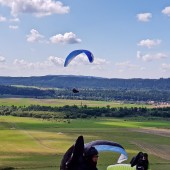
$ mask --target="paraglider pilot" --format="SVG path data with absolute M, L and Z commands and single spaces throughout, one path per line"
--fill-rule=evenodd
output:
M 99 155 L 98 157 L 98 151 L 94 148 L 96 147 L 92 147 L 87 150 L 85 150 L 84 157 L 85 157 L 85 161 L 86 169 L 89 170 L 97 170 L 97 166 L 96 168 L 98 159 Z
M 102 140 L 98 140 L 94 141 L 84 144 L 84 140 L 83 136 L 79 136 L 76 141 L 74 145 L 73 145 L 67 150 L 62 159 L 60 166 L 60 170 L 97 170 L 98 154 L 99 153 L 102 151 L 107 151 L 118 152 L 120 155 L 117 162 L 120 163 L 126 160 L 127 160 L 128 156 L 125 150 L 121 145 L 117 143 L 112 141 Z
M 149 166 L 148 155 L 147 153 L 140 152 L 135 156 L 134 156 L 130 162 L 131 166 L 132 167 L 136 165 L 136 170 L 148 170 Z
M 76 141 L 75 145 L 69 148 L 69 149 L 64 156 L 61 162 L 60 169 L 61 170 L 98 170 L 96 166 L 97 166 L 98 155 L 98 151 L 94 148 L 96 147 L 91 147 L 87 149 L 84 149 L 84 141 L 83 136 L 79 136 Z
M 74 93 L 80 93 L 78 92 L 80 91 L 75 88 L 73 88 L 72 91 Z

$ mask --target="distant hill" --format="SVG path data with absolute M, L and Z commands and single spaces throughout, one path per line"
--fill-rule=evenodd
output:
M 0 85 L 16 85 L 33 86 L 49 88 L 71 88 L 75 87 L 89 89 L 126 89 L 135 90 L 139 89 L 152 90 L 170 90 L 170 78 L 164 79 L 165 78 L 155 79 L 142 79 L 138 78 L 130 79 L 124 79 L 110 78 L 112 79 L 106 78 L 97 77 L 83 76 L 74 76 L 64 75 L 66 76 L 60 75 L 47 75 L 49 76 L 45 76 L 25 77 L 0 77 Z

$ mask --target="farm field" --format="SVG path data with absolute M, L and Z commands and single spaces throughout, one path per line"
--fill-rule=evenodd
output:
M 44 99 L 26 98 L 0 98 L 0 105 L 4 105 L 9 106 L 13 105 L 18 106 L 28 106 L 32 104 L 35 105 L 53 106 L 57 106 L 72 105 L 78 105 L 76 106 L 86 105 L 89 107 L 104 107 L 108 106 L 113 107 L 128 107 L 126 108 L 133 107 L 145 107 L 150 108 L 154 106 L 147 104 L 133 104 L 114 101 L 100 101 L 82 100 L 75 100 L 57 99 Z
M 64 153 L 75 141 L 79 135 L 84 135 L 85 143 L 97 139 L 109 140 L 120 143 L 127 151 L 129 158 L 123 163 L 129 163 L 132 157 L 140 151 L 147 152 L 149 155 L 150 166 L 152 170 L 166 170 L 170 169 L 170 125 L 168 121 L 141 121 L 135 121 L 128 119 L 108 119 L 104 118 L 88 119 L 78 119 L 70 120 L 69 124 L 67 120 L 62 120 L 50 121 L 32 118 L 27 118 L 7 116 L 0 116 L 0 168 L 7 167 L 13 167 L 17 169 L 22 169 L 29 170 L 33 169 L 40 170 L 59 170 L 60 162 Z M 109 152 L 105 153 L 100 153 L 99 157 L 98 166 L 98 170 L 106 170 L 107 165 L 115 164 L 118 158 L 118 154 Z

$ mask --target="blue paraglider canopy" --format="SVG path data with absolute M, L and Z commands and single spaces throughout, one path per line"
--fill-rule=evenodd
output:
M 72 60 L 73 59 L 77 56 L 82 53 L 86 54 L 86 56 L 87 56 L 90 63 L 92 63 L 94 61 L 94 57 L 92 53 L 90 51 L 86 50 L 75 50 L 73 51 L 67 56 L 65 60 L 64 67 L 67 67 L 68 65 Z
M 120 153 L 120 156 L 117 162 L 120 163 L 128 159 L 128 156 L 124 148 L 119 144 L 115 142 L 104 140 L 98 140 L 90 142 L 86 144 L 85 145 L 85 149 L 87 148 L 94 147 L 96 148 L 98 152 L 107 151 Z
M 80 170 L 78 168 L 80 164 L 83 164 L 83 156 L 86 151 L 93 147 L 97 150 L 97 152 L 107 151 L 114 152 L 112 153 L 116 152 L 120 154 L 120 156 L 118 159 L 117 163 L 120 163 L 128 159 L 128 156 L 125 150 L 121 145 L 117 143 L 112 141 L 102 140 L 98 140 L 94 141 L 84 144 L 84 141 L 83 136 L 79 136 L 74 145 L 71 146 L 66 152 L 63 157 L 62 162 L 61 160 L 60 170 L 66 170 L 66 166 L 68 163 L 75 168 L 72 169 L 76 170 Z

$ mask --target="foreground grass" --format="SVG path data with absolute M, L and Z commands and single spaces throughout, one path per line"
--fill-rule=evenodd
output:
M 29 170 L 33 169 L 40 170 L 59 170 L 60 162 L 64 153 L 75 141 L 79 135 L 83 135 L 86 142 L 99 139 L 110 140 L 120 143 L 126 150 L 130 158 L 124 163 L 129 163 L 132 157 L 140 151 L 146 152 L 149 154 L 149 158 L 152 170 L 166 170 L 170 169 L 170 159 L 169 155 L 170 147 L 169 139 L 170 137 L 169 133 L 170 125 L 168 121 L 134 121 L 127 119 L 83 119 L 71 120 L 69 124 L 66 120 L 49 121 L 41 120 L 42 119 L 25 118 L 6 116 L 0 116 L 0 167 L 12 167 Z M 100 153 L 98 165 L 99 170 L 106 170 L 106 166 L 116 163 L 118 156 L 116 153 Z

